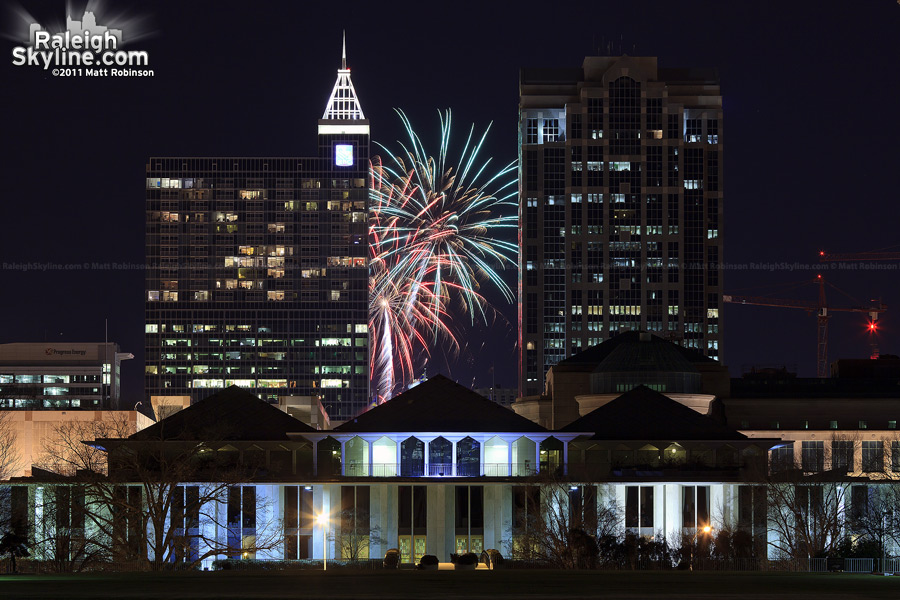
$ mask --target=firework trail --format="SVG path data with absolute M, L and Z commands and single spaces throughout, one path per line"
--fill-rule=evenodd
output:
M 373 158 L 371 171 L 370 252 L 370 327 L 372 346 L 371 374 L 379 402 L 390 398 L 395 389 L 412 379 L 416 350 L 420 346 L 427 356 L 430 344 L 444 338 L 456 349 L 459 345 L 451 330 L 451 307 L 468 314 L 472 324 L 476 318 L 486 321 L 487 302 L 479 290 L 483 282 L 495 286 L 510 303 L 515 296 L 496 269 L 516 263 L 517 245 L 494 237 L 504 228 L 517 228 L 515 161 L 492 174 L 489 168 L 492 161 L 479 155 L 491 125 L 479 137 L 472 126 L 456 161 L 450 158 L 451 111 L 440 113 L 441 135 L 437 158 L 429 155 L 405 114 L 398 110 L 407 137 L 396 153 L 381 145 L 388 159 Z

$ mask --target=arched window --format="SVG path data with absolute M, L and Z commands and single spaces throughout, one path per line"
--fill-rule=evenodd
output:
M 673 465 L 682 464 L 686 461 L 687 455 L 687 451 L 679 444 L 673 443 L 664 449 L 662 460 L 666 464 L 671 466 Z
M 393 477 L 397 475 L 397 445 L 395 441 L 384 435 L 373 443 L 372 476 L 381 477 Z
M 369 443 L 357 435 L 345 443 L 345 455 L 346 464 L 344 470 L 344 474 L 350 476 L 368 476 L 369 472 L 368 449 Z
M 636 456 L 636 462 L 638 467 L 651 467 L 656 468 L 659 464 L 659 449 L 652 445 L 648 444 L 638 449 Z
M 335 438 L 328 437 L 317 444 L 317 471 L 319 476 L 332 476 L 341 474 L 341 447 L 339 442 Z
M 441 436 L 429 442 L 429 476 L 452 476 L 453 470 L 452 443 Z
M 513 476 L 530 476 L 536 473 L 535 455 L 536 445 L 534 441 L 525 437 L 521 437 L 513 442 Z
M 485 461 L 484 474 L 487 476 L 509 476 L 509 444 L 496 435 L 485 442 Z
M 564 446 L 563 442 L 553 437 L 543 440 L 540 444 L 540 471 L 543 473 L 557 473 L 563 463 Z
M 401 443 L 401 465 L 400 475 L 404 477 L 416 477 L 424 475 L 424 457 L 425 447 L 424 442 L 414 437 L 410 437 Z
M 480 476 L 480 443 L 470 437 L 465 437 L 457 443 L 457 476 Z

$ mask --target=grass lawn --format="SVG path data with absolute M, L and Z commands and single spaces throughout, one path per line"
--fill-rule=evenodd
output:
M 100 574 L 59 576 L 0 575 L 0 596 L 11 599 L 28 598 L 282 598 L 301 599 L 324 598 L 454 598 L 476 599 L 561 597 L 619 599 L 652 598 L 755 598 L 799 600 L 829 598 L 900 598 L 900 577 L 842 574 L 662 572 L 549 571 L 545 570 L 523 571 L 367 571 L 335 570 L 324 573 L 320 571 L 282 572 L 240 572 Z

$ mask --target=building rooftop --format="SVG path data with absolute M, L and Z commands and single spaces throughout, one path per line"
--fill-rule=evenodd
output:
M 718 363 L 714 360 L 695 350 L 684 347 L 654 335 L 642 332 L 632 331 L 619 334 L 600 344 L 588 348 L 560 362 L 555 366 L 568 370 L 593 371 L 622 346 L 623 348 L 604 370 L 608 371 L 617 366 L 632 371 L 642 369 L 636 369 L 625 361 L 636 352 L 641 355 L 663 360 L 662 366 L 654 366 L 647 362 L 645 368 L 661 371 L 670 366 L 677 366 L 682 369 L 686 363 Z M 691 372 L 697 369 L 691 365 Z
M 162 439 L 201 440 L 208 439 L 246 441 L 267 441 L 290 440 L 288 433 L 312 433 L 316 430 L 282 411 L 277 407 L 262 400 L 249 391 L 236 386 L 231 386 L 196 403 L 129 437 L 130 441 L 158 440 Z
M 522 417 L 442 375 L 437 375 L 384 403 L 335 428 L 339 432 L 400 432 L 411 431 L 434 432 L 546 432 L 547 430 L 528 419 Z
M 715 419 L 701 414 L 645 386 L 638 386 L 560 429 L 565 432 L 596 432 L 591 439 L 598 440 L 747 440 L 746 436 L 722 424 Z

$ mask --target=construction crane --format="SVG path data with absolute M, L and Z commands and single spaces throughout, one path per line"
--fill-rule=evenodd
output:
M 861 261 L 885 261 L 900 260 L 900 252 L 887 252 L 880 250 L 876 251 L 872 251 L 853 253 L 830 253 L 823 251 L 819 251 L 819 262 L 838 262 Z
M 827 377 L 827 336 L 828 322 L 831 312 L 845 312 L 866 313 L 870 318 L 868 329 L 873 335 L 876 330 L 878 315 L 888 309 L 882 302 L 874 303 L 869 306 L 845 307 L 829 307 L 826 298 L 825 287 L 826 283 L 823 276 L 819 275 L 814 279 L 806 283 L 815 284 L 819 287 L 818 298 L 816 302 L 760 296 L 723 295 L 723 301 L 727 303 L 802 309 L 811 314 L 815 313 L 817 317 L 817 377 L 822 378 Z M 829 283 L 828 285 L 840 291 L 837 287 Z M 873 348 L 873 353 L 877 353 L 877 348 Z

